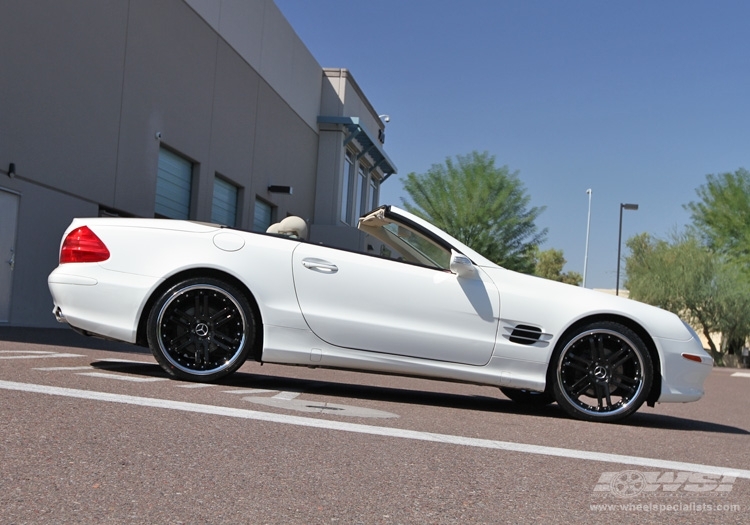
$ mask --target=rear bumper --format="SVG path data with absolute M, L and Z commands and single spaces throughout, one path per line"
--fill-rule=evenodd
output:
M 59 322 L 63 322 L 82 332 L 103 337 L 132 343 L 136 343 L 138 322 L 147 298 L 160 281 L 156 278 L 106 270 L 96 264 L 86 263 L 73 263 L 59 266 L 48 276 L 48 283 L 53 301 L 53 314 Z

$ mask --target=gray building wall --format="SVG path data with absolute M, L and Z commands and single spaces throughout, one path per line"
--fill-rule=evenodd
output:
M 19 326 L 55 326 L 45 277 L 55 266 L 62 233 L 73 218 L 107 213 L 153 217 L 159 148 L 171 149 L 194 163 L 190 219 L 210 221 L 214 178 L 217 174 L 239 187 L 238 227 L 251 229 L 256 198 L 273 206 L 278 219 L 294 213 L 314 223 L 316 204 L 331 211 L 323 214 L 326 223 L 342 228 L 330 214 L 339 208 L 344 128 L 337 131 L 338 140 L 321 145 L 318 123 L 325 76 L 322 69 L 271 0 L 226 1 L 222 0 L 32 0 L 3 2 L 0 6 L 3 22 L 0 41 L 0 189 L 20 194 L 12 290 L 0 290 L 0 298 L 10 295 L 10 315 L 7 324 Z M 365 112 L 374 129 L 383 125 L 365 98 L 350 109 Z M 293 195 L 271 194 L 267 189 L 270 184 L 294 186 Z M 345 114 L 346 98 L 326 103 L 339 114 Z M 319 164 L 319 152 L 334 159 Z M 7 175 L 12 162 L 16 176 Z M 372 175 L 382 177 L 382 169 Z

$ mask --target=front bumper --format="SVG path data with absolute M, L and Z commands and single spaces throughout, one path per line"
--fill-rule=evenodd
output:
M 699 400 L 704 394 L 703 384 L 713 368 L 713 359 L 703 348 L 699 340 L 693 338 L 687 341 L 679 341 L 655 338 L 656 343 L 660 350 L 661 357 L 662 377 L 661 393 L 657 402 L 689 402 Z M 695 360 L 698 357 L 700 361 Z

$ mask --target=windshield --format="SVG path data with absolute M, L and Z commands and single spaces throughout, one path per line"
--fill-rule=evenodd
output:
M 377 251 L 373 246 L 373 251 L 384 257 L 418 264 L 442 270 L 449 270 L 451 254 L 450 250 L 435 241 L 421 232 L 402 223 L 392 221 L 385 217 L 384 209 L 379 209 L 360 219 L 359 224 L 359 229 L 367 233 L 382 243 Z

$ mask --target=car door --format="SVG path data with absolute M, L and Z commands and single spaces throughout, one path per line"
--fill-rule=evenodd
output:
M 302 242 L 295 250 L 293 256 L 293 275 L 300 308 L 309 327 L 318 337 L 332 345 L 359 350 L 473 365 L 484 365 L 489 361 L 495 342 L 499 312 L 499 297 L 496 287 L 479 267 L 471 277 L 459 277 L 451 272 Z

